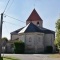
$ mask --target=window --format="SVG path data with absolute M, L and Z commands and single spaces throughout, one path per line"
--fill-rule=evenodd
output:
M 39 23 L 40 22 L 37 22 L 37 26 Z
M 40 37 L 38 37 L 38 41 L 40 42 Z
M 30 38 L 29 36 L 29 42 L 33 41 L 32 40 L 31 36 Z
M 37 26 L 39 26 L 39 22 L 37 22 Z

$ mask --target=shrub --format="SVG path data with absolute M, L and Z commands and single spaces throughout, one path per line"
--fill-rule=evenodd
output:
M 3 57 L 0 57 L 0 60 L 3 60 Z
M 24 53 L 25 49 L 25 45 L 24 42 L 15 42 L 14 45 L 14 47 L 15 45 L 14 50 L 16 54 Z
M 53 51 L 53 47 L 51 46 L 47 46 L 45 50 L 46 53 L 52 53 Z

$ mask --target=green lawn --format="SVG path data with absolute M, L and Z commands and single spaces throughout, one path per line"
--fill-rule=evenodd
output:
M 20 60 L 14 57 L 3 57 L 3 60 Z
M 53 58 L 60 58 L 60 54 L 52 54 L 48 57 Z

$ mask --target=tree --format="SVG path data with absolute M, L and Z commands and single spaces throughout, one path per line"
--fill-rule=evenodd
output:
M 6 46 L 6 44 L 8 41 L 9 40 L 5 37 L 3 37 L 2 40 L 2 46 Z
M 8 39 L 5 37 L 3 37 L 2 40 L 5 40 L 7 43 Z
M 2 46 L 2 51 L 3 53 L 7 51 L 7 44 L 8 40 L 5 36 L 4 38 L 3 36 L 1 44 Z
M 58 19 L 56 23 L 56 34 L 55 43 L 57 47 L 59 50 L 60 52 L 60 19 Z

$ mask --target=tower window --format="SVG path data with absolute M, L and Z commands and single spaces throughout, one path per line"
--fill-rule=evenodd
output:
M 36 23 L 39 24 L 39 22 Z

